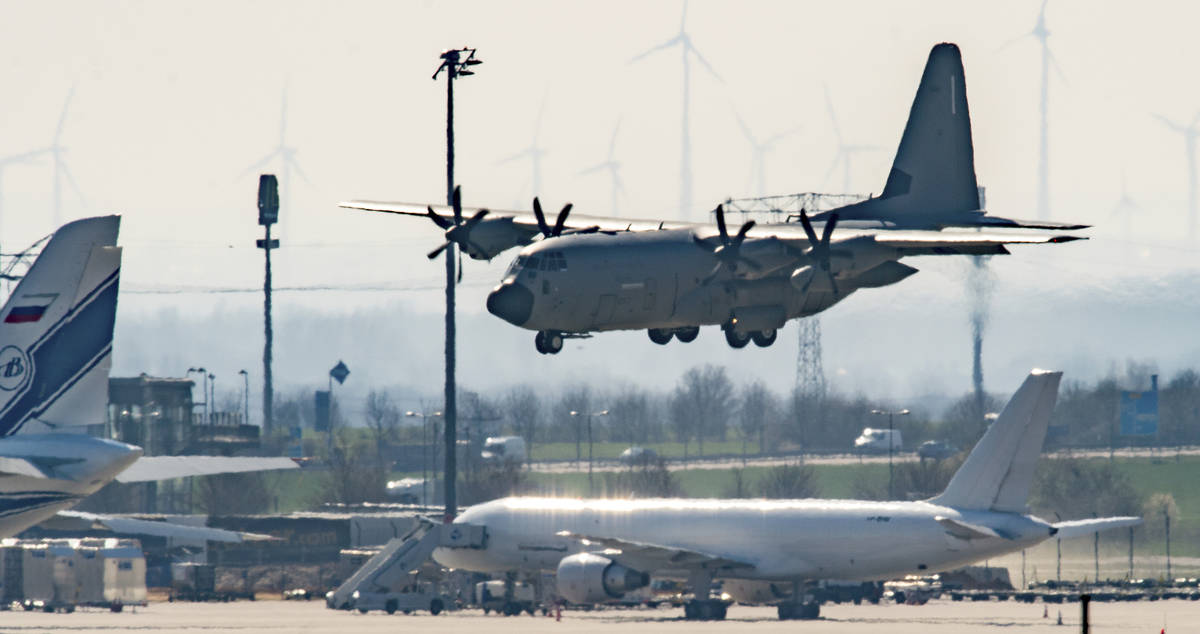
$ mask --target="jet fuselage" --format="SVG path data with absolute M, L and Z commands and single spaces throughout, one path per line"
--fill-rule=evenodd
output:
M 563 556 L 597 548 L 581 545 L 578 539 L 556 534 L 565 530 L 577 536 L 595 535 L 636 543 L 659 544 L 749 563 L 754 568 L 721 573 L 721 577 L 766 580 L 828 579 L 873 580 L 951 568 L 1026 548 L 1050 537 L 1055 531 L 1048 523 L 1028 515 L 987 511 L 962 511 L 928 502 L 883 502 L 823 500 L 703 500 L 681 499 L 599 500 L 518 497 L 501 499 L 472 507 L 455 521 L 488 527 L 487 549 L 438 549 L 433 556 L 447 567 L 489 572 L 538 569 L 553 572 Z M 949 534 L 937 517 L 993 527 L 1006 536 L 963 539 Z M 686 577 L 686 571 L 657 571 L 653 574 Z

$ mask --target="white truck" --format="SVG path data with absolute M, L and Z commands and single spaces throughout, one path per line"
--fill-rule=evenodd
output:
M 427 611 L 436 616 L 444 610 L 455 606 L 452 600 L 439 592 L 434 584 L 426 582 L 415 582 L 399 587 L 399 591 L 383 592 L 355 591 L 351 598 L 351 609 L 364 613 L 373 610 L 382 610 L 392 615 L 398 611 L 407 614 L 417 611 Z
M 864 428 L 861 435 L 854 442 L 854 447 L 857 452 L 880 452 L 897 451 L 901 451 L 903 447 L 902 433 L 898 430 Z
M 522 463 L 527 459 L 526 445 L 524 439 L 518 436 L 503 436 L 499 437 L 487 437 L 480 455 L 484 461 L 495 463 L 503 463 L 507 462 Z

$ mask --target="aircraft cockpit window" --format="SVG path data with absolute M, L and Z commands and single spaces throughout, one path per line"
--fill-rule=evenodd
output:
M 547 268 L 544 270 L 555 271 L 565 271 L 567 268 L 564 255 L 558 251 L 553 251 L 546 254 L 547 264 Z
M 541 258 L 537 256 L 530 256 L 527 263 L 527 268 L 532 271 L 538 271 L 541 264 Z
M 507 271 L 506 276 L 518 274 L 525 265 L 529 257 L 521 255 L 516 257 Z

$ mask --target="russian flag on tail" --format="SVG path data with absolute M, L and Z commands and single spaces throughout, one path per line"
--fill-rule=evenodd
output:
M 39 321 L 53 301 L 57 298 L 57 294 L 42 294 L 22 297 L 22 303 L 13 307 L 4 319 L 4 323 L 29 323 Z

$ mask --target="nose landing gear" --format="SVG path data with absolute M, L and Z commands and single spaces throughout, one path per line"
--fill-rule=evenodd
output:
M 535 346 L 537 351 L 543 354 L 557 354 L 562 350 L 563 344 L 563 338 L 562 333 L 555 331 L 539 331 L 535 336 Z

